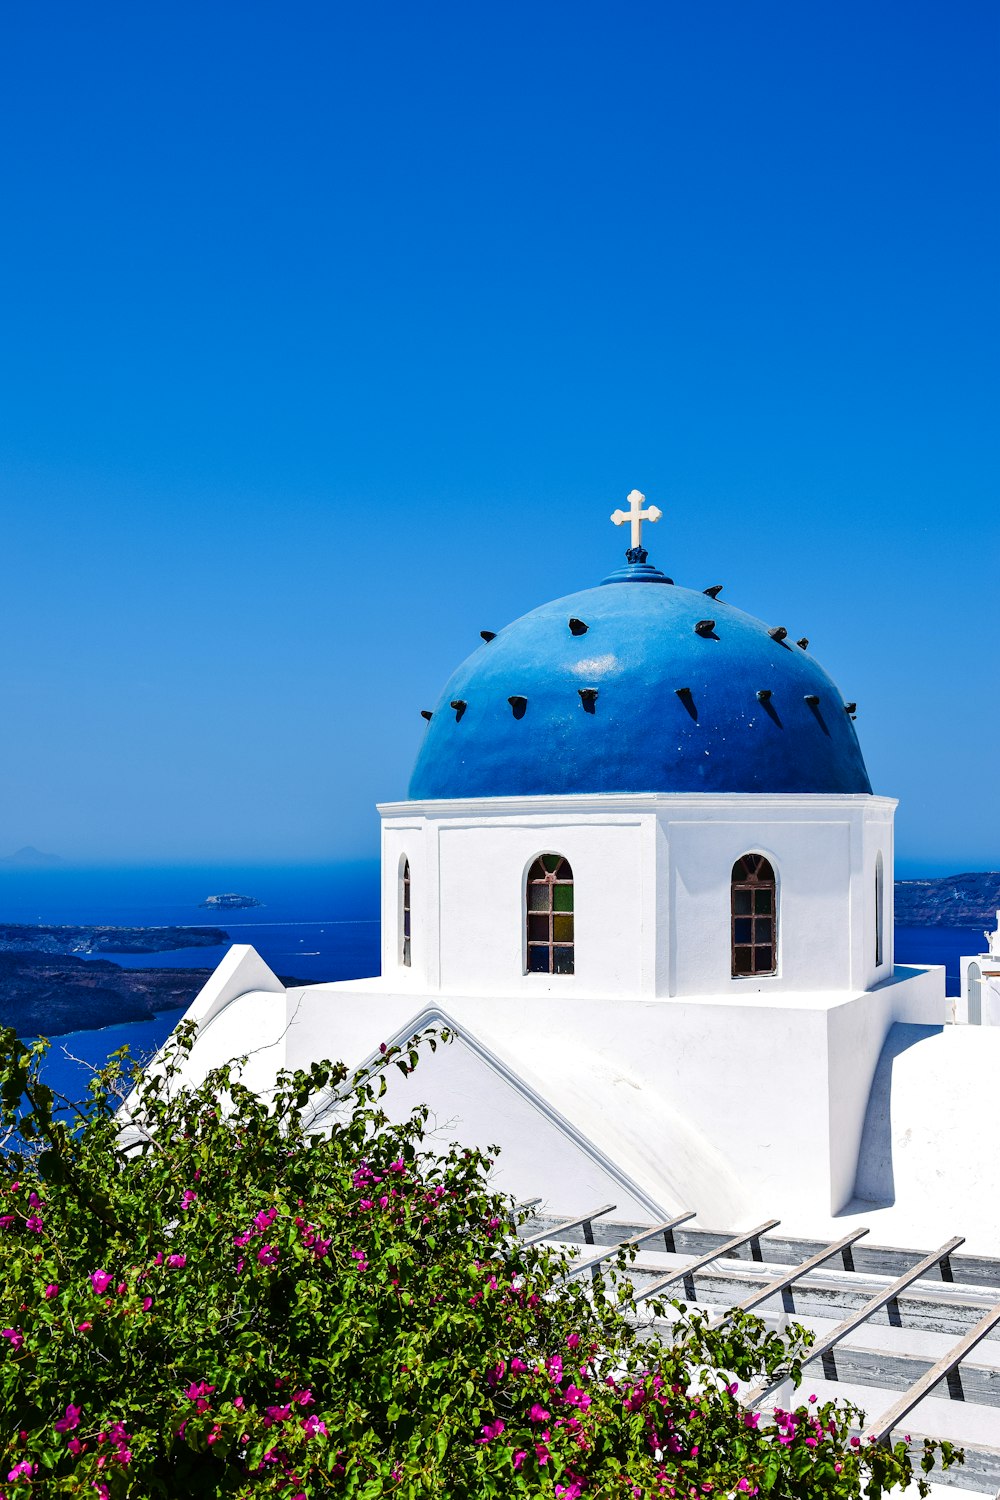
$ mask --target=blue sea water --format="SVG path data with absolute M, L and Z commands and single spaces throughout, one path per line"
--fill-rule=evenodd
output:
M 209 948 L 186 948 L 163 954 L 103 955 L 126 967 L 215 967 L 232 942 L 251 943 L 277 974 L 313 982 L 361 977 L 379 972 L 379 871 L 375 862 L 298 868 L 245 867 L 81 870 L 69 869 L 0 871 L 0 921 L 45 924 L 180 925 L 221 927 L 229 935 L 226 942 Z M 51 1083 L 62 1092 L 79 1095 L 85 1089 L 87 1071 L 68 1057 L 67 1052 L 95 1066 L 127 1042 L 137 1055 L 148 1055 L 165 1040 L 180 1014 L 172 1010 L 141 1022 L 76 1033 L 54 1039 L 46 1073 Z M 949 995 L 959 992 L 959 956 L 980 951 L 984 940 L 980 928 L 896 928 L 896 961 L 901 964 L 944 964 Z M 232 890 L 258 898 L 262 907 L 219 913 L 200 906 L 208 895 Z
M 0 870 L 0 922 L 49 924 L 219 927 L 229 935 L 222 944 L 154 954 L 101 954 L 124 968 L 215 968 L 232 943 L 250 943 L 279 976 L 314 982 L 361 977 L 379 972 L 379 870 L 375 862 L 297 868 L 241 867 L 146 869 L 89 869 Z M 46 1080 L 71 1098 L 84 1094 L 90 1071 L 69 1058 L 70 1053 L 89 1065 L 100 1065 L 112 1051 L 128 1043 L 136 1055 L 149 1056 L 164 1040 L 182 1013 L 173 1009 L 143 1021 L 55 1037 L 46 1064 Z M 221 912 L 201 907 L 206 896 L 232 890 L 262 901 L 261 907 Z

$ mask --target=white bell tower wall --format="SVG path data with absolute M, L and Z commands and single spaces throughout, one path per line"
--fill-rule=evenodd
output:
M 382 805 L 382 969 L 384 978 L 430 992 L 507 996 L 541 994 L 654 999 L 870 990 L 893 972 L 893 799 L 865 795 L 638 794 L 412 802 Z M 570 860 L 574 882 L 574 973 L 552 975 L 526 972 L 525 881 L 533 860 L 550 851 Z M 731 880 L 734 863 L 749 852 L 767 857 L 777 884 L 776 972 L 733 978 L 731 943 Z M 411 963 L 403 963 L 401 873 L 405 859 L 410 865 Z

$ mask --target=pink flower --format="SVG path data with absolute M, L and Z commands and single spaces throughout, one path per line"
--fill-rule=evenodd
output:
M 12 1328 L 8 1328 L 0 1331 L 0 1336 L 10 1340 L 12 1351 L 16 1352 L 23 1346 L 24 1340 L 24 1336 L 19 1330 Z
M 186 1256 L 183 1254 L 171 1254 L 167 1259 L 166 1263 L 169 1268 L 180 1269 L 185 1267 L 186 1263 Z
M 562 1380 L 563 1370 L 563 1364 L 560 1356 L 556 1355 L 546 1360 L 546 1368 L 551 1379 L 557 1383 Z
M 112 1275 L 103 1270 L 99 1269 L 91 1273 L 89 1278 L 92 1284 L 94 1290 L 98 1295 L 103 1294 L 111 1283 L 113 1279 Z
M 35 1216 L 27 1219 L 25 1226 L 29 1232 L 40 1233 L 43 1227 L 43 1221 L 41 1217 Z
M 67 1446 L 69 1451 L 76 1456 L 84 1451 L 84 1446 L 78 1438 L 74 1437 L 68 1440 Z
M 148 1312 L 153 1304 L 153 1298 L 148 1295 L 142 1299 L 141 1307 L 144 1312 Z
M 513 1467 L 515 1472 L 520 1469 L 527 1455 L 526 1450 L 519 1450 L 514 1454 L 513 1463 Z
M 571 1333 L 566 1340 L 567 1347 L 570 1349 L 574 1349 L 579 1345 L 580 1341 L 579 1335 L 575 1333 Z
M 307 1438 L 312 1438 L 316 1436 L 324 1436 L 328 1435 L 328 1430 L 319 1417 L 313 1414 L 309 1414 L 303 1421 L 303 1430 Z
M 191 1189 L 186 1189 L 182 1195 L 181 1204 L 181 1209 L 186 1210 L 190 1208 L 197 1202 L 198 1194 Z
M 257 1253 L 257 1259 L 263 1265 L 268 1266 L 272 1266 L 276 1264 L 279 1258 L 279 1251 L 274 1247 L 265 1243 Z
M 89 1331 L 92 1327 L 92 1323 L 89 1321 L 82 1321 L 76 1325 L 79 1332 L 84 1332 Z
M 8 1473 L 7 1477 L 9 1481 L 15 1482 L 23 1477 L 30 1480 L 37 1470 L 37 1465 L 25 1460 L 23 1460 L 12 1468 Z
M 314 1403 L 315 1399 L 311 1391 L 307 1388 L 297 1394 L 293 1398 L 295 1402 L 301 1406 L 307 1406 Z
M 397 1160 L 390 1164 L 389 1171 L 398 1174 L 405 1174 L 407 1169 L 405 1163 L 401 1160 Z
M 80 1415 L 82 1408 L 68 1404 L 65 1410 L 65 1416 L 54 1423 L 55 1430 L 59 1432 L 71 1431 L 78 1427 Z
M 529 1420 L 536 1423 L 540 1423 L 549 1420 L 550 1416 L 549 1412 L 536 1402 L 532 1406 L 529 1413 Z
M 483 1435 L 476 1442 L 482 1444 L 488 1443 L 501 1435 L 504 1430 L 505 1425 L 502 1419 L 498 1418 L 492 1423 L 484 1425 L 481 1430 Z

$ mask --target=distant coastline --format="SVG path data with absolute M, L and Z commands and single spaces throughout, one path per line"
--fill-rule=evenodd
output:
M 934 879 L 911 879 L 895 881 L 895 920 L 898 925 L 918 927 L 974 927 L 985 924 L 992 928 L 1000 905 L 1000 871 L 962 874 Z
M 159 953 L 189 948 L 215 947 L 228 941 L 230 935 L 222 928 L 179 925 L 130 927 L 113 925 L 47 925 L 19 924 L 0 924 L 0 953 L 38 953 L 71 955 Z

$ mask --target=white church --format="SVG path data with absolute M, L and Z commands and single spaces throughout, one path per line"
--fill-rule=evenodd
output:
M 496 1186 L 560 1212 L 611 1199 L 622 1216 L 654 1221 L 690 1209 L 705 1228 L 734 1230 L 777 1216 L 790 1234 L 843 1234 L 861 1219 L 883 1243 L 922 1244 L 957 1230 L 979 1254 L 1000 1253 L 1000 1163 L 992 1107 L 1000 1074 L 1000 1029 L 950 1024 L 942 969 L 896 966 L 893 953 L 893 798 L 873 793 L 855 729 L 854 710 L 801 640 L 730 605 L 719 594 L 680 586 L 648 562 L 641 529 L 661 514 L 634 490 L 611 520 L 632 526 L 626 563 L 595 586 L 542 605 L 485 639 L 445 685 L 428 721 L 406 801 L 381 805 L 381 975 L 286 989 L 251 948 L 234 946 L 187 1013 L 199 1024 L 191 1075 L 247 1053 L 246 1081 L 265 1090 L 278 1070 L 328 1056 L 356 1066 L 426 1027 L 448 1027 L 455 1039 L 390 1088 L 391 1111 L 429 1103 L 440 1140 L 500 1145 Z

